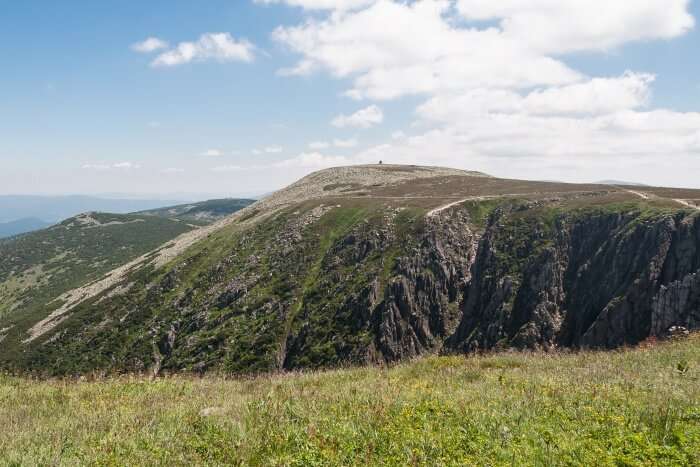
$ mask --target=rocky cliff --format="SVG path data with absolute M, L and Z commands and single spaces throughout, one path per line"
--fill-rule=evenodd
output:
M 697 273 L 700 268 L 700 217 L 680 213 L 609 209 L 576 213 L 558 213 L 552 218 L 538 215 L 535 207 L 535 215 L 500 211 L 494 214 L 479 247 L 477 258 L 472 267 L 473 278 L 465 293 L 462 321 L 456 333 L 448 339 L 450 348 L 465 351 L 507 346 L 550 349 L 556 347 L 600 347 L 607 348 L 636 343 L 650 336 L 664 336 L 671 326 L 698 327 L 698 286 Z

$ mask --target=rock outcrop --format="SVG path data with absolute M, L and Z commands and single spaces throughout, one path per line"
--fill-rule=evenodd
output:
M 549 227 L 537 216 L 515 222 L 512 215 L 502 212 L 494 216 L 481 243 L 473 268 L 473 278 L 466 290 L 461 324 L 448 343 L 451 349 L 462 351 L 507 347 L 551 349 L 557 347 L 598 347 L 607 348 L 636 343 L 650 336 L 662 337 L 671 326 L 699 328 L 700 256 L 697 248 L 700 243 L 700 218 L 681 215 L 661 215 L 644 219 L 637 213 L 610 212 L 558 216 Z

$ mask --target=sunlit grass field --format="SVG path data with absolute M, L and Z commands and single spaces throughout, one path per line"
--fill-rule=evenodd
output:
M 430 357 L 386 369 L 378 367 L 237 379 L 209 376 L 202 379 L 182 376 L 153 380 L 138 376 L 77 381 L 37 381 L 0 375 L 0 465 L 536 465 L 700 465 L 700 335 L 688 339 L 609 353 L 541 354 L 510 353 L 487 356 Z

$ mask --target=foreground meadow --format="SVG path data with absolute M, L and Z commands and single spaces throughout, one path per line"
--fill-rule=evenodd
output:
M 431 357 L 389 368 L 367 368 L 240 379 L 176 377 L 155 380 L 139 377 L 108 378 L 95 381 L 37 381 L 0 375 L 0 465 L 498 465 L 700 465 L 700 335 L 685 340 L 608 353 L 547 354 L 504 354 L 470 357 Z

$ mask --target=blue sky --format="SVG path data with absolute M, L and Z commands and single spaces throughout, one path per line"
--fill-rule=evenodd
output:
M 279 187 L 312 170 L 336 164 L 369 162 L 381 157 L 387 161 L 447 165 L 487 171 L 501 176 L 582 181 L 609 178 L 634 179 L 641 182 L 700 187 L 700 179 L 687 173 L 700 167 L 700 129 L 696 125 L 700 108 L 700 62 L 696 58 L 700 40 L 697 27 L 687 24 L 688 16 L 700 17 L 698 2 L 641 0 L 647 15 L 622 12 L 616 26 L 598 36 L 589 34 L 606 10 L 592 1 L 590 13 L 579 0 L 571 1 L 571 10 L 553 14 L 547 0 L 530 1 L 536 11 L 523 12 L 516 1 L 502 11 L 492 11 L 478 0 L 395 2 L 388 0 L 282 0 L 266 5 L 245 0 L 172 1 L 0 1 L 0 54 L 4 62 L 0 83 L 0 193 L 163 193 L 190 192 L 218 194 L 262 193 Z M 232 42 L 249 41 L 252 61 L 206 56 L 173 66 L 151 66 L 160 54 L 211 33 L 228 33 Z M 536 41 L 512 53 L 521 31 L 511 25 L 534 14 L 544 22 L 541 29 L 530 33 L 558 46 L 544 46 Z M 482 68 L 450 74 L 474 62 L 473 51 L 490 47 L 501 60 L 486 59 Z M 131 47 L 149 37 L 169 42 L 169 48 L 139 54 Z M 361 113 L 341 127 L 331 124 L 340 114 L 348 117 L 364 109 L 377 109 L 382 116 Z M 281 72 L 307 60 L 314 69 L 293 74 Z M 391 18 L 404 18 L 412 30 L 391 27 Z M 570 17 L 583 17 L 579 25 L 561 24 Z M 448 103 L 462 103 L 448 111 Z M 499 77 L 512 76 L 506 84 Z

